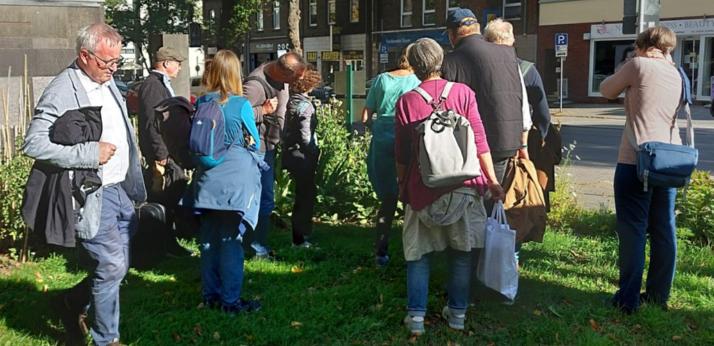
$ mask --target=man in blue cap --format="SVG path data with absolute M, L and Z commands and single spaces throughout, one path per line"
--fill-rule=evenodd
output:
M 484 124 L 497 178 L 502 184 L 508 159 L 516 155 L 527 158 L 527 132 L 531 126 L 524 121 L 523 102 L 523 92 L 517 57 L 513 48 L 488 42 L 482 36 L 477 18 L 470 9 L 458 8 L 449 11 L 446 24 L 448 36 L 454 50 L 445 56 L 442 67 L 442 77 L 450 81 L 467 84 L 475 91 L 479 112 Z M 489 203 L 486 208 L 490 211 L 493 204 Z

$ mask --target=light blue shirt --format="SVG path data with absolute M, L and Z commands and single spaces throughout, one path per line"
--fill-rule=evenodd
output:
M 158 73 L 162 75 L 162 81 L 164 85 L 168 90 L 172 98 L 176 96 L 174 91 L 171 85 L 170 78 L 168 75 L 161 71 L 157 70 L 152 70 L 152 72 L 154 72 Z

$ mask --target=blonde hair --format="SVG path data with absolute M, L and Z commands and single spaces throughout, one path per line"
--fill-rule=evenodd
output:
M 668 28 L 663 26 L 655 26 L 647 29 L 639 34 L 635 42 L 635 46 L 642 51 L 646 51 L 651 48 L 659 49 L 662 53 L 667 54 L 671 52 L 676 46 L 677 39 L 675 33 Z
M 412 43 L 403 48 L 398 64 L 397 68 L 399 69 L 408 70 L 412 70 L 410 63 L 409 65 L 408 57 L 408 53 L 410 48 L 412 47 L 413 43 Z
M 230 95 L 243 95 L 241 76 L 241 67 L 239 59 L 232 51 L 226 50 L 219 50 L 212 59 L 210 64 L 204 73 L 204 86 L 208 92 L 219 92 L 221 96 L 220 101 L 225 102 Z
M 460 38 L 474 34 L 480 34 L 480 24 L 478 23 L 473 23 L 475 24 L 466 25 L 462 25 L 456 28 L 449 29 L 453 32 L 453 33 L 456 38 Z
M 500 18 L 496 18 L 488 23 L 485 28 L 483 35 L 486 40 L 497 44 L 501 44 L 512 45 L 515 40 L 513 32 L 513 28 L 512 24 Z

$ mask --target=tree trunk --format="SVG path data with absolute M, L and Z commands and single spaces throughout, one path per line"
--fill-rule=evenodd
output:
M 302 49 L 300 39 L 300 18 L 301 14 L 300 7 L 300 0 L 290 0 L 289 3 L 288 28 L 288 35 L 290 39 L 294 51 L 302 56 Z

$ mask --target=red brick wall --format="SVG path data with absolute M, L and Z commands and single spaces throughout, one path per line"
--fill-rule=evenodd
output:
M 590 32 L 591 23 L 581 23 L 579 24 L 540 26 L 538 34 L 538 69 L 542 76 L 547 94 L 556 93 L 559 75 L 555 73 L 556 66 L 559 66 L 559 62 L 554 56 L 554 37 L 556 33 L 565 32 L 569 35 L 568 55 L 564 64 L 564 78 L 568 78 L 568 99 L 575 102 L 607 102 L 603 98 L 595 97 L 588 97 L 588 84 L 590 49 L 590 40 L 583 40 L 583 35 Z

